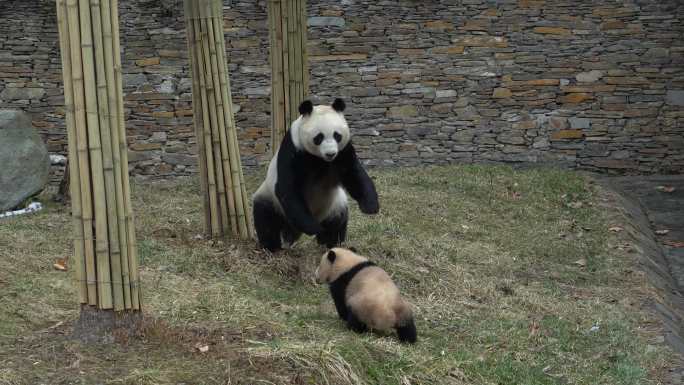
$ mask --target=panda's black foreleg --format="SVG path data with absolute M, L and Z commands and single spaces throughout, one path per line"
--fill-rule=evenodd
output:
M 302 233 L 299 231 L 294 227 L 288 223 L 286 223 L 282 230 L 282 242 L 283 242 L 290 246 L 299 239 Z
M 322 245 L 324 245 L 328 248 L 332 248 L 341 244 L 345 241 L 346 237 L 348 217 L 348 210 L 346 207 L 340 212 L 336 213 L 332 216 L 324 220 L 321 224 L 324 230 L 316 235 L 317 242 Z
M 260 245 L 272 252 L 282 249 L 281 236 L 281 232 L 287 225 L 284 217 L 277 211 L 272 202 L 264 200 L 255 199 L 253 203 L 253 210 L 254 224 L 258 240 Z
M 348 309 L 347 314 L 347 326 L 352 330 L 358 333 L 363 333 L 367 331 L 368 330 L 367 325 L 360 320 L 354 313 L 352 309 Z

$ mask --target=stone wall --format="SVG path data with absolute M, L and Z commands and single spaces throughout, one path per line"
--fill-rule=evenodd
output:
M 338 95 L 348 100 L 348 116 L 361 157 L 370 165 L 407 165 L 433 163 L 486 161 L 556 163 L 571 167 L 626 173 L 684 172 L 684 3 L 676 0 L 652 1 L 435 0 L 429 1 L 309 0 L 309 46 L 313 100 L 326 103 Z M 120 2 L 124 53 L 124 82 L 131 167 L 135 174 L 155 177 L 190 174 L 196 170 L 196 147 L 192 127 L 190 85 L 181 1 L 132 0 Z M 51 152 L 65 152 L 59 60 L 53 0 L 11 1 L 0 10 L 0 107 L 18 107 L 34 114 L 34 124 L 42 131 Z M 224 27 L 243 163 L 250 168 L 269 160 L 269 75 L 265 1 L 232 0 L 224 12 Z

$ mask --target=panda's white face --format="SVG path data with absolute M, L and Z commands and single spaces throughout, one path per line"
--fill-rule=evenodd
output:
M 324 160 L 330 162 L 336 158 L 339 152 L 345 148 L 349 141 L 350 137 L 350 132 L 349 127 L 342 113 L 337 111 L 329 106 L 319 105 L 314 107 L 311 114 L 301 116 L 297 132 L 297 140 L 295 142 L 295 146 L 303 149 L 307 152 Z

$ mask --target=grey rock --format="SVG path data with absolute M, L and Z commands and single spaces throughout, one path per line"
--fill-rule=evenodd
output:
M 684 90 L 669 90 L 666 96 L 666 100 L 667 104 L 671 105 L 680 106 L 684 106 Z
M 587 118 L 582 118 L 570 117 L 568 120 L 572 129 L 586 129 L 590 128 L 591 124 L 591 119 Z
M 133 87 L 137 88 L 143 85 L 149 83 L 146 75 L 138 73 L 139 74 L 124 74 L 122 77 L 123 87 Z
M 53 165 L 64 165 L 67 163 L 67 159 L 65 156 L 58 154 L 50 154 L 49 157 L 50 163 Z
M 170 79 L 166 79 L 160 83 L 156 88 L 158 92 L 163 93 L 167 93 L 171 94 L 175 92 L 175 88 L 174 82 Z
M 4 101 L 15 100 L 37 100 L 42 98 L 45 94 L 45 90 L 42 88 L 14 88 L 8 87 L 3 90 L 0 94 L 0 100 L 6 100 Z
M 162 131 L 155 131 L 157 132 L 153 132 L 153 133 L 149 140 L 151 142 L 158 142 L 162 143 L 166 142 L 167 138 L 167 133 Z
M 198 161 L 196 156 L 189 155 L 176 153 L 170 154 L 162 154 L 162 161 L 169 164 L 176 165 L 183 165 L 187 166 L 196 165 Z
M 327 17 L 315 16 L 308 18 L 308 26 L 317 27 L 329 27 L 327 26 L 343 27 L 345 26 L 345 22 L 344 18 L 340 17 Z
M 270 86 L 266 86 L 264 87 L 257 87 L 245 88 L 244 93 L 249 96 L 255 97 L 262 96 L 269 96 L 271 92 L 271 88 Z
M 37 131 L 33 129 L 30 117 L 23 112 L 14 110 L 0 110 L 0 166 L 0 211 L 10 210 L 32 195 L 42 190 L 48 181 L 50 161 L 46 147 Z
M 456 90 L 436 90 L 435 94 L 436 98 L 444 98 L 455 97 L 458 95 Z
M 586 72 L 578 73 L 575 77 L 578 82 L 592 83 L 597 81 L 604 76 L 604 72 L 599 70 L 593 70 Z

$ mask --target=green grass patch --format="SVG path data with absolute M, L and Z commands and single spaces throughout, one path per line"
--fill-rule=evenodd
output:
M 70 321 L 78 316 L 72 272 L 54 271 L 52 263 L 71 254 L 69 211 L 54 205 L 36 214 L 0 221 L 0 290 L 3 295 L 0 319 L 0 384 L 36 383 L 176 384 L 180 383 L 413 384 L 652 384 L 669 361 L 666 348 L 651 344 L 645 327 L 654 323 L 641 305 L 648 288 L 643 275 L 635 274 L 635 258 L 615 246 L 619 241 L 608 229 L 616 219 L 603 203 L 603 193 L 591 180 L 573 172 L 551 169 L 518 170 L 500 166 L 444 166 L 371 171 L 380 195 L 381 211 L 377 216 L 363 216 L 352 202 L 347 242 L 388 270 L 415 309 L 420 341 L 414 346 L 399 345 L 393 335 L 353 334 L 338 318 L 327 289 L 313 283 L 313 273 L 323 249 L 306 236 L 291 250 L 272 255 L 259 250 L 253 242 L 207 240 L 200 235 L 203 221 L 197 181 L 193 179 L 133 185 L 145 313 L 161 323 L 150 327 L 144 339 L 105 346 L 85 346 L 68 339 Z M 250 191 L 256 188 L 264 172 L 247 176 Z M 196 344 L 208 344 L 208 353 L 198 353 Z

